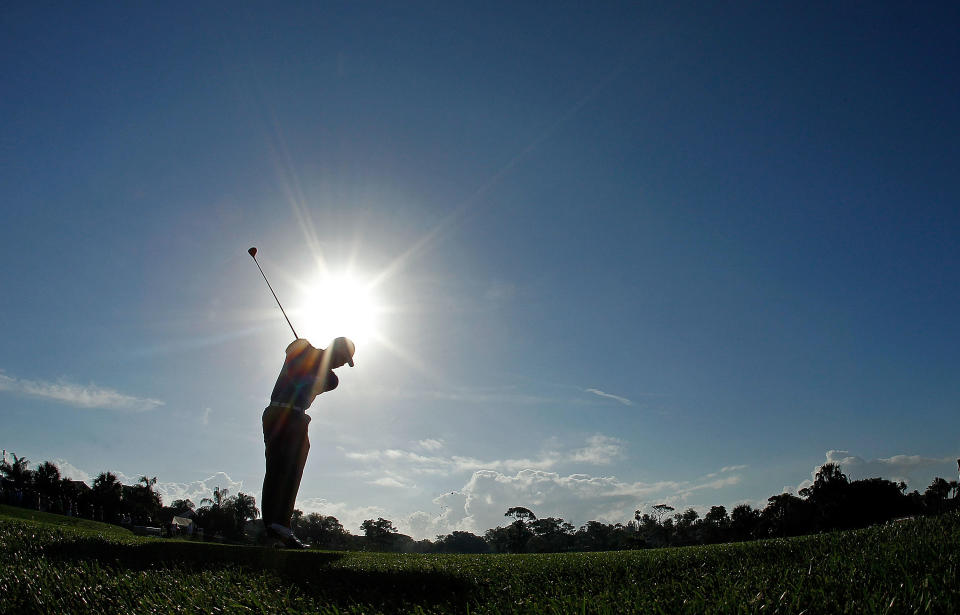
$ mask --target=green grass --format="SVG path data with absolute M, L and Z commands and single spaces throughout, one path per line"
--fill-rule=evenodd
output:
M 9 520 L 13 519 L 39 522 L 46 526 L 63 527 L 99 534 L 131 537 L 132 533 L 128 530 L 119 526 L 61 515 L 42 512 L 16 507 L 4 505 L 0 505 L 0 520 Z
M 922 519 L 851 532 L 740 544 L 627 552 L 538 555 L 412 555 L 288 551 L 135 537 L 118 528 L 0 507 L 0 613 L 48 612 L 155 613 L 448 613 L 836 613 L 960 613 L 960 516 L 955 514 L 935 519 Z

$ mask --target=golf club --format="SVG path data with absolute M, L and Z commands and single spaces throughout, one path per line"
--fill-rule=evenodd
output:
M 296 339 L 300 339 L 297 334 L 278 299 L 271 285 L 270 284 L 256 258 L 257 251 L 257 247 L 250 247 L 248 252 L 255 262 L 269 288 L 282 312 Z

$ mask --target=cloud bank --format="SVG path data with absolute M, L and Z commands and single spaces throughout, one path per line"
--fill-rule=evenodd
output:
M 461 487 L 433 499 L 437 509 L 431 512 L 420 509 L 402 516 L 378 506 L 353 506 L 317 498 L 298 500 L 297 507 L 304 511 L 336 516 L 346 528 L 356 533 L 363 520 L 383 516 L 392 520 L 400 531 L 417 539 L 433 538 L 458 530 L 482 535 L 486 530 L 505 524 L 504 513 L 511 506 L 529 507 L 539 516 L 561 517 L 578 526 L 592 519 L 611 523 L 626 523 L 633 519 L 635 509 L 647 509 L 656 503 L 668 503 L 679 509 L 690 507 L 706 510 L 705 500 L 715 503 L 716 492 L 741 483 L 743 478 L 738 472 L 747 466 L 729 466 L 689 480 L 669 480 L 650 483 L 624 481 L 614 476 L 601 476 L 582 473 L 563 473 L 542 468 L 526 467 L 518 460 L 503 460 L 480 462 L 461 457 L 428 456 L 408 451 L 390 450 L 346 454 L 350 458 L 369 463 L 383 462 L 383 466 L 357 473 L 379 487 L 414 488 L 417 473 L 448 473 L 466 470 L 470 472 Z M 621 453 L 621 441 L 597 434 L 588 439 L 585 447 L 564 452 L 546 452 L 539 461 L 549 460 L 550 464 L 573 461 L 603 465 Z M 475 467 L 476 462 L 488 467 Z
M 236 495 L 243 490 L 243 481 L 233 481 L 225 472 L 218 472 L 208 478 L 187 483 L 169 482 L 159 482 L 155 485 L 155 489 L 162 497 L 164 504 L 168 505 L 178 499 L 189 499 L 199 506 L 202 498 L 211 498 L 215 488 L 228 489 L 230 495 Z M 259 500 L 259 494 L 253 494 Z
M 445 475 L 486 470 L 502 471 L 511 473 L 527 469 L 549 470 L 565 464 L 608 465 L 623 455 L 623 442 L 616 438 L 598 434 L 587 438 L 585 447 L 571 450 L 548 450 L 533 458 L 486 460 L 457 455 L 447 456 L 435 453 L 445 446 L 440 440 L 420 440 L 416 446 L 425 453 L 400 449 L 357 451 L 341 450 L 347 459 L 361 463 L 369 468 L 366 472 L 374 475 L 367 483 L 383 486 L 407 487 L 415 484 L 416 475 Z
M 18 394 L 50 400 L 77 407 L 140 412 L 152 410 L 165 404 L 161 400 L 137 397 L 121 393 L 115 390 L 94 385 L 79 385 L 63 380 L 55 382 L 20 379 L 0 373 L 0 390 Z
M 626 523 L 634 518 L 634 512 L 664 501 L 678 508 L 689 506 L 698 493 L 705 490 L 718 490 L 741 482 L 742 476 L 721 471 L 719 478 L 702 478 L 686 481 L 663 481 L 654 483 L 626 482 L 612 476 L 593 476 L 585 474 L 563 474 L 526 468 L 512 475 L 490 470 L 475 471 L 463 487 L 434 499 L 441 512 L 433 514 L 418 511 L 396 521 L 399 530 L 416 538 L 431 538 L 457 530 L 468 531 L 481 535 L 488 529 L 507 524 L 503 513 L 512 506 L 525 506 L 541 517 L 560 517 L 578 526 L 592 519 L 609 523 Z

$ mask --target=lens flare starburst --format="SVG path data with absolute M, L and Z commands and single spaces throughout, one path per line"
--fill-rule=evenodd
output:
M 355 273 L 327 274 L 321 275 L 302 287 L 303 295 L 298 304 L 296 322 L 303 323 L 301 335 L 316 345 L 324 346 L 336 336 L 345 336 L 354 340 L 360 346 L 377 336 L 378 315 L 381 308 L 373 288 L 362 276 Z

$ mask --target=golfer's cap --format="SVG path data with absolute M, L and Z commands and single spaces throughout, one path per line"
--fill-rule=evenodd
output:
M 353 357 L 355 353 L 355 343 L 347 337 L 338 337 L 330 344 L 329 349 L 343 358 L 350 367 L 354 367 Z

